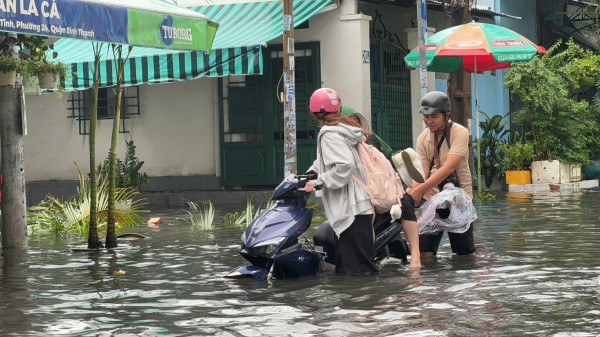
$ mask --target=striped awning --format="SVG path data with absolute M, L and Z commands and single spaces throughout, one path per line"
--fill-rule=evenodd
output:
M 207 6 L 191 7 L 196 11 L 219 23 L 219 27 L 210 53 L 194 52 L 175 52 L 159 49 L 134 47 L 126 64 L 124 86 L 146 83 L 161 83 L 205 77 L 215 77 L 231 75 L 239 75 L 262 74 L 262 46 L 282 35 L 283 27 L 283 5 L 280 0 L 256 1 Z M 70 64 L 69 71 L 60 84 L 65 91 L 86 89 L 92 87 L 93 71 L 93 50 L 91 42 L 81 40 L 61 39 L 55 42 L 54 51 L 58 52 L 58 61 Z M 294 26 L 300 25 L 331 3 L 332 0 L 294 0 Z M 100 87 L 108 87 L 116 84 L 116 69 L 110 49 L 105 46 L 101 66 Z

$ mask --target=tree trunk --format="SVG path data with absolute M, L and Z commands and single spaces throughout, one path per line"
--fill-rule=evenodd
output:
M 122 90 L 120 81 L 118 81 L 115 90 L 115 94 L 116 104 L 113 125 L 110 153 L 109 190 L 108 210 L 107 225 L 106 248 L 112 248 L 117 247 L 116 228 L 115 212 L 116 208 L 115 193 L 116 195 L 116 163 L 120 122 L 120 103 Z
M 451 117 L 453 121 L 462 125 L 471 131 L 469 128 L 469 120 L 471 120 L 473 115 L 472 110 L 471 79 L 471 74 L 467 73 L 462 67 L 458 71 L 450 74 L 450 79 L 449 96 L 451 100 Z M 452 16 L 452 25 L 454 26 L 468 23 L 472 21 L 471 10 L 471 4 L 472 0 L 460 0 L 459 5 L 462 9 L 454 12 Z M 474 147 L 471 141 L 469 147 L 469 165 L 471 172 L 475 172 L 474 161 Z
M 96 162 L 96 136 L 97 122 L 98 100 L 99 76 L 100 52 L 102 48 L 102 44 L 94 44 L 94 51 L 95 56 L 94 67 L 94 79 L 92 92 L 92 96 L 90 120 L 90 133 L 89 137 L 90 165 L 90 216 L 88 240 L 88 249 L 97 249 L 102 248 L 102 244 L 99 239 L 97 223 L 97 185 Z
M 2 189 L 2 248 L 27 248 L 27 240 L 26 201 L 23 146 L 23 121 L 20 108 L 19 89 L 11 86 L 2 86 L 0 90 L 0 97 L 1 153 L 3 178 Z
M 112 133 L 110 153 L 109 193 L 108 216 L 106 243 L 106 248 L 112 248 L 117 247 L 116 226 L 115 214 L 116 206 L 115 196 L 116 194 L 116 163 L 119 132 L 120 126 L 121 106 L 123 73 L 125 62 L 129 54 L 123 60 L 122 51 L 123 45 L 113 46 L 113 53 L 115 56 L 115 62 L 117 65 L 117 82 L 115 90 L 115 108 Z M 129 52 L 131 51 L 131 47 L 129 47 Z

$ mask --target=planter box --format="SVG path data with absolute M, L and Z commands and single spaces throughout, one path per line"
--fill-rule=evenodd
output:
M 570 182 L 575 182 L 583 180 L 582 177 L 582 170 L 581 165 L 570 165 Z
M 586 164 L 582 166 L 582 171 L 585 179 L 587 180 L 600 179 L 600 160 L 596 161 L 591 162 L 593 163 Z
M 561 163 L 557 160 L 550 161 L 534 161 L 531 166 L 532 182 L 534 184 L 542 184 L 549 183 L 553 184 L 566 183 L 570 182 L 570 165 L 565 164 Z
M 0 86 L 5 86 L 9 85 L 10 86 L 14 86 L 16 81 L 16 71 L 12 71 L 10 72 L 0 72 Z
M 532 182 L 532 178 L 531 171 L 529 170 L 524 170 L 520 171 L 506 171 L 506 183 L 509 185 L 518 185 L 531 184 Z

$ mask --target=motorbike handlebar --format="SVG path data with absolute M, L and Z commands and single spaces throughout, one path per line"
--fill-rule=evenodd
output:
M 318 178 L 318 174 L 312 171 L 310 171 L 305 174 L 301 175 L 296 175 L 295 178 L 298 179 L 298 188 L 302 190 L 305 186 L 308 181 L 311 180 L 315 180 Z M 317 190 L 321 190 L 321 186 L 315 186 L 316 191 Z
M 318 174 L 317 173 L 313 171 L 309 171 L 304 174 L 294 176 L 298 179 L 313 180 L 314 180 L 318 178 Z

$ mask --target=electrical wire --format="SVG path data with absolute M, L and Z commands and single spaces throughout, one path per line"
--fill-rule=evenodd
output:
M 443 5 L 444 9 L 444 11 L 447 15 L 452 16 L 460 12 L 463 8 L 462 7 L 464 6 L 459 5 L 458 0 L 450 0 L 448 4 L 444 1 Z
M 276 88 L 275 94 L 277 99 L 279 103 L 283 103 L 283 101 L 279 93 L 279 88 L 282 81 L 282 79 L 284 74 L 283 71 L 280 77 L 277 85 Z

